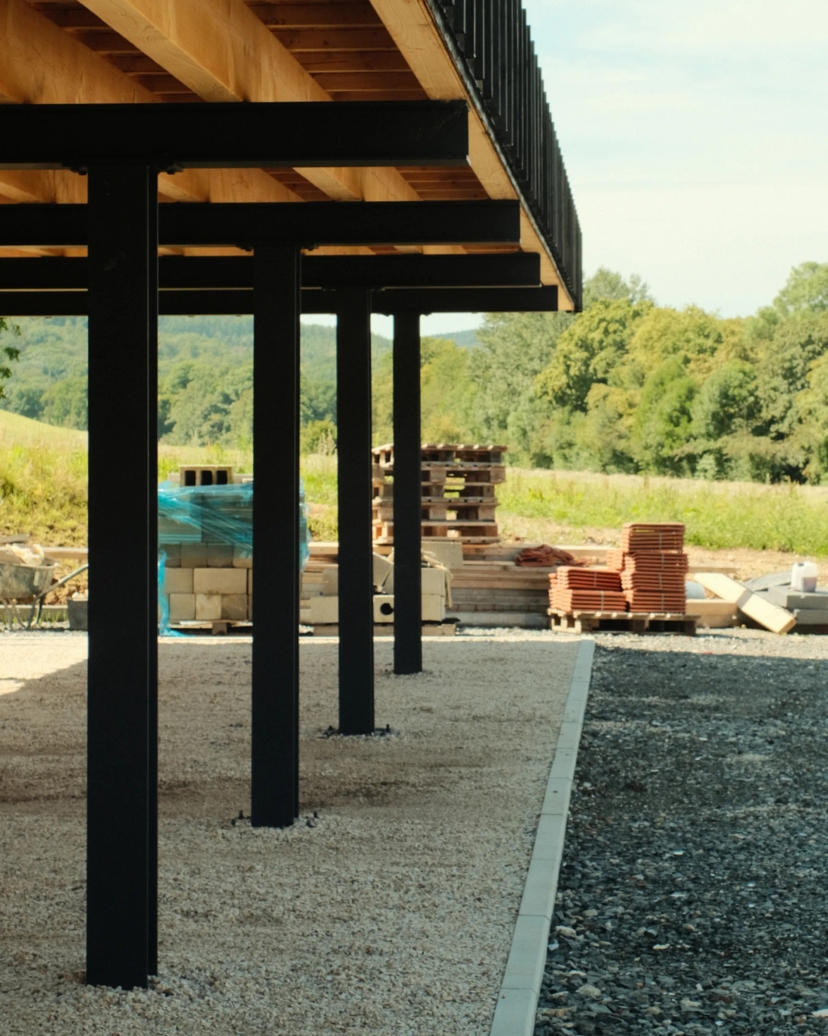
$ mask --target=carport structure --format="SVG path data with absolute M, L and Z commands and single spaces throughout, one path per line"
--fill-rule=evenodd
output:
M 395 315 L 395 431 L 399 458 L 395 481 L 399 605 L 397 671 L 419 668 L 419 315 L 431 311 L 580 308 L 580 231 L 520 0 L 294 0 L 272 3 L 214 0 L 0 0 L 4 36 L 0 65 L 0 177 L 0 256 L 0 313 L 89 314 L 89 542 L 94 584 L 90 607 L 87 889 L 87 981 L 140 987 L 157 968 L 156 366 L 158 312 L 254 313 L 254 548 L 258 587 L 279 587 L 279 593 L 257 595 L 252 674 L 252 814 L 255 825 L 288 825 L 298 813 L 298 512 L 284 501 L 298 499 L 299 319 L 301 311 L 337 314 L 340 519 L 340 730 L 366 734 L 374 730 L 370 541 L 370 317 L 372 310 Z M 122 602 L 121 555 L 126 544 L 137 575 L 129 602 Z M 276 456 L 282 460 L 279 482 L 265 473 Z

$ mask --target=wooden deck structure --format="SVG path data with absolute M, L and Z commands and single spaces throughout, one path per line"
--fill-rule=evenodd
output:
M 254 452 L 291 458 L 285 479 L 256 482 L 253 530 L 258 585 L 281 588 L 257 597 L 252 672 L 251 814 L 256 825 L 286 826 L 298 815 L 298 508 L 284 514 L 285 487 L 298 500 L 300 312 L 337 313 L 340 522 L 340 730 L 360 735 L 374 731 L 371 554 L 370 312 L 394 313 L 397 573 L 396 672 L 421 668 L 419 572 L 419 316 L 432 311 L 579 309 L 581 289 L 581 233 L 520 0 L 276 0 L 0 0 L 0 298 L 0 315 L 89 315 L 89 542 L 93 591 L 89 606 L 87 980 L 98 985 L 144 986 L 157 969 L 157 822 L 156 431 L 157 314 L 247 312 L 254 315 Z M 125 539 L 136 562 L 136 591 L 126 605 L 121 598 L 120 553 Z

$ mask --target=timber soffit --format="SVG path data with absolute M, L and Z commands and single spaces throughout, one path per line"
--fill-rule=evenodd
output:
M 508 159 L 466 68 L 441 0 L 281 0 L 277 3 L 234 0 L 223 9 L 247 31 L 254 20 L 271 35 L 276 45 L 266 60 L 293 63 L 308 85 L 300 84 L 305 99 L 469 99 L 487 124 L 487 142 L 472 157 L 472 169 L 408 168 L 370 171 L 354 176 L 355 170 L 268 170 L 264 174 L 283 194 L 266 193 L 253 173 L 243 181 L 237 174 L 162 178 L 159 188 L 164 200 L 357 200 L 448 200 L 520 197 L 525 206 L 522 248 L 542 253 L 545 283 L 562 281 L 548 245 Z M 140 16 L 154 7 L 144 0 L 82 0 L 0 0 L 0 6 L 25 8 L 36 18 L 48 22 L 94 61 L 108 63 L 137 94 L 133 99 L 183 103 L 222 99 L 274 99 L 257 94 L 258 83 L 242 75 L 229 92 L 219 73 L 186 64 L 191 55 L 179 51 L 188 41 L 164 39 L 153 49 L 165 30 L 150 32 Z M 85 185 L 74 184 L 66 197 L 66 173 L 24 173 L 4 172 L 0 192 L 12 200 L 81 200 Z M 424 10 L 428 13 L 433 40 L 428 54 L 415 59 L 399 42 L 415 35 Z M 167 9 L 173 22 L 181 0 L 170 0 L 155 11 Z M 573 280 L 571 270 L 562 304 L 569 309 Z M 450 95 L 445 92 L 447 60 L 454 75 Z M 428 251 L 458 251 L 458 246 L 427 246 Z M 45 99 L 18 95 L 9 99 L 35 101 Z M 396 251 L 386 245 L 371 251 Z M 94 99 L 126 100 L 120 96 Z M 434 66 L 423 71 L 423 61 Z

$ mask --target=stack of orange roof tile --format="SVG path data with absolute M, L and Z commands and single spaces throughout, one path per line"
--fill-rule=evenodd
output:
M 619 572 L 604 569 L 592 568 L 577 568 L 565 566 L 559 568 L 556 573 L 550 575 L 550 604 L 553 609 L 564 612 L 581 611 L 626 611 L 626 599 L 622 590 Z
M 684 525 L 677 523 L 628 523 L 623 526 L 622 550 L 608 552 L 607 564 L 620 573 L 622 585 L 631 611 L 684 613 L 686 608 L 685 580 L 689 562 L 683 551 Z

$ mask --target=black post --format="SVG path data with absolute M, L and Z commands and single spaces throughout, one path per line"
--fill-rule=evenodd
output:
M 299 511 L 299 328 L 300 254 L 295 246 L 256 246 L 254 276 L 254 460 L 253 549 L 255 581 L 254 629 L 252 659 L 252 718 L 251 817 L 253 826 L 284 827 L 291 825 L 298 814 L 299 690 Z
M 145 988 L 154 962 L 156 884 L 152 776 L 156 771 L 153 731 L 157 691 L 157 426 L 156 355 L 157 297 L 154 269 L 157 263 L 156 176 L 145 167 L 92 167 L 89 172 L 89 535 L 91 571 L 88 679 L 87 927 L 87 982 L 100 985 Z M 128 550 L 132 575 L 130 594 L 124 595 L 124 553 Z
M 393 491 L 394 527 L 394 670 L 397 675 L 422 672 L 421 532 L 421 404 L 420 381 L 420 315 L 415 312 L 401 312 L 394 315 L 393 371 L 394 474 Z
M 371 364 L 370 291 L 354 289 L 337 292 L 337 440 L 338 462 L 339 588 L 339 730 L 346 735 L 371 734 L 374 729 L 373 611 L 373 570 L 371 528 L 372 459 L 371 454 Z

